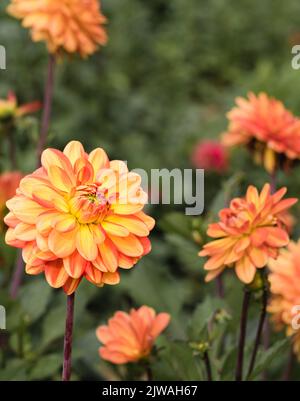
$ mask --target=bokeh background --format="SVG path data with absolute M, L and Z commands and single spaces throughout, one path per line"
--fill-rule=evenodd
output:
M 300 43 L 300 4 L 298 0 L 187 0 L 102 0 L 103 13 L 108 17 L 109 42 L 106 47 L 86 61 L 75 58 L 60 63 L 57 69 L 51 129 L 48 142 L 50 146 L 62 149 L 69 140 L 79 139 L 88 151 L 102 146 L 111 157 L 128 161 L 129 168 L 192 168 L 191 155 L 196 144 L 203 138 L 217 138 L 227 125 L 225 114 L 233 105 L 236 95 L 245 96 L 249 90 L 256 92 L 263 91 L 282 100 L 296 115 L 300 114 L 300 72 L 291 68 L 291 47 Z M 99 359 L 95 328 L 118 310 L 125 310 L 145 304 L 172 315 L 172 323 L 160 340 L 162 358 L 153 360 L 154 379 L 205 379 L 205 373 L 201 359 L 194 355 L 188 344 L 189 340 L 198 340 L 216 308 L 222 311 L 214 335 L 219 338 L 226 331 L 226 342 L 213 347 L 213 372 L 220 379 L 232 379 L 236 353 L 236 338 L 242 293 L 241 286 L 230 274 L 225 277 L 225 299 L 220 301 L 216 296 L 216 283 L 204 284 L 203 260 L 197 256 L 207 225 L 227 199 L 242 192 L 248 184 L 262 185 L 268 178 L 262 169 L 254 165 L 246 151 L 238 150 L 230 155 L 229 168 L 221 174 L 207 172 L 205 184 L 206 209 L 203 216 L 194 217 L 184 216 L 184 206 L 160 205 L 148 207 L 148 213 L 157 219 L 157 225 L 151 236 L 153 251 L 130 271 L 123 271 L 120 286 L 99 288 L 83 282 L 77 291 L 74 342 L 73 379 L 92 380 L 141 377 L 139 366 L 115 367 Z M 5 245 L 2 231 L 0 253 L 0 303 L 7 308 L 7 331 L 1 333 L 0 380 L 60 380 L 65 310 L 65 297 L 62 292 L 51 289 L 41 277 L 25 277 L 18 300 L 12 301 L 7 294 L 16 256 L 16 252 Z M 0 71 L 0 97 L 4 98 L 10 89 L 15 91 L 21 104 L 43 98 L 44 82 L 48 56 L 43 44 L 33 44 L 19 22 L 7 16 L 4 10 L 9 1 L 3 0 L 0 6 L 0 44 L 7 48 L 7 71 Z M 18 150 L 18 168 L 26 174 L 35 168 L 35 150 L 39 128 L 39 116 L 26 118 L 18 128 L 15 138 Z M 279 378 L 288 354 L 286 343 L 282 340 L 267 356 L 273 360 L 269 378 Z M 299 167 L 289 176 L 279 176 L 279 183 L 287 185 L 291 196 L 300 196 Z M 252 305 L 248 344 L 253 343 L 259 304 Z M 5 143 L 0 144 L 0 172 L 11 168 Z M 284 334 L 272 334 L 275 339 L 283 339 Z M 266 363 L 264 355 L 259 355 L 261 364 Z M 294 237 L 298 238 L 300 231 L 296 226 Z M 296 207 L 294 217 L 300 216 Z

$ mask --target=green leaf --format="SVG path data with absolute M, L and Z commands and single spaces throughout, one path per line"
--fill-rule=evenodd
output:
M 42 335 L 41 348 L 44 349 L 55 340 L 59 338 L 64 336 L 65 324 L 66 306 L 61 305 L 49 311 L 43 322 L 42 331 Z
M 40 358 L 39 359 L 31 371 L 29 376 L 31 380 L 35 380 L 50 379 L 51 377 L 57 373 L 57 371 L 61 368 L 62 362 L 62 355 L 64 354 L 60 353 L 62 354 L 52 354 L 44 356 Z
M 31 282 L 24 286 L 21 291 L 20 298 L 23 310 L 26 315 L 26 319 L 31 323 L 35 321 L 42 316 L 46 309 L 51 297 L 52 289 L 47 283 L 44 279 L 35 279 L 33 278 Z
M 271 347 L 267 350 L 260 350 L 260 351 L 257 356 L 255 367 L 252 373 L 249 378 L 249 380 L 253 380 L 255 378 L 260 374 L 266 369 L 269 367 L 274 358 L 279 357 L 281 357 L 284 352 L 288 347 L 290 343 L 290 338 L 286 338 L 282 340 L 277 342 Z
M 198 254 L 200 246 L 198 248 L 192 240 L 188 240 L 176 234 L 167 234 L 166 239 L 173 247 L 173 251 L 184 269 L 188 269 L 193 273 L 203 274 L 204 276 L 204 271 L 202 267 L 205 261 L 205 258 L 199 258 Z
M 168 373 L 169 371 L 168 378 L 171 380 L 202 380 L 203 376 L 202 371 L 197 362 L 196 358 L 193 354 L 192 350 L 187 343 L 183 342 L 172 342 L 164 336 L 160 341 L 160 346 L 163 340 L 164 342 L 164 347 L 159 354 L 161 362 L 156 365 L 155 364 L 153 369 L 155 374 L 155 370 L 161 371 L 161 365 L 164 361 L 166 364 L 166 369 Z
M 202 303 L 197 306 L 190 321 L 188 330 L 190 339 L 197 341 L 207 340 L 207 331 L 208 325 L 212 319 L 216 311 L 222 308 L 224 309 L 224 300 L 207 296 Z
M 26 368 L 26 363 L 23 359 L 19 359 L 15 358 L 16 359 L 11 359 L 7 364 L 5 368 L 0 370 L 0 380 L 19 381 L 25 380 L 27 379 Z
M 184 213 L 176 212 L 172 212 L 167 214 L 159 221 L 159 225 L 164 231 L 168 233 L 179 234 L 182 236 L 190 237 L 191 236 L 193 217 L 184 215 Z

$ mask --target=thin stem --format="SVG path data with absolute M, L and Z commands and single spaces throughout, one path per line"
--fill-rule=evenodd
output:
M 224 285 L 223 278 L 220 274 L 218 277 L 217 275 L 216 282 L 216 291 L 219 298 L 223 299 L 224 297 Z
M 148 363 L 146 366 L 146 375 L 147 381 L 152 381 L 153 379 L 153 375 L 151 367 Z
M 16 152 L 16 148 L 15 139 L 13 134 L 13 130 L 10 131 L 8 135 L 8 142 L 9 152 L 10 162 L 12 170 L 17 170 L 17 163 Z
M 12 299 L 16 299 L 18 294 L 19 288 L 21 284 L 23 275 L 24 265 L 23 259 L 22 256 L 22 252 L 23 251 L 19 250 L 18 251 L 17 259 L 13 276 L 10 288 L 10 295 Z
M 236 373 L 235 375 L 236 381 L 241 381 L 243 378 L 243 371 L 244 349 L 245 343 L 247 324 L 247 320 L 250 298 L 251 293 L 248 288 L 244 288 L 244 296 L 241 316 L 240 325 L 240 334 L 238 348 L 238 353 L 236 369 Z
M 264 325 L 266 314 L 267 305 L 268 299 L 268 290 L 266 286 L 265 285 L 263 289 L 262 300 L 262 305 L 260 317 L 257 330 L 254 347 L 253 350 L 249 367 L 247 378 L 249 378 L 254 368 L 257 354 L 258 348 L 260 344 Z
M 55 55 L 50 55 L 49 57 L 47 77 L 45 88 L 44 97 L 44 102 L 41 129 L 40 135 L 37 147 L 37 166 L 40 167 L 40 160 L 42 152 L 46 144 L 47 137 L 49 126 L 51 113 L 53 93 L 54 81 L 55 59 Z M 12 298 L 14 299 L 17 297 L 18 291 L 22 281 L 23 271 L 23 265 L 22 258 L 19 254 L 12 280 L 10 292 Z M 14 159 L 15 149 L 14 150 L 13 137 L 10 141 L 10 150 L 12 159 Z
M 271 192 L 272 194 L 276 192 L 277 180 L 276 174 L 276 170 L 273 171 L 275 172 L 270 173 L 270 182 Z
M 294 354 L 292 346 L 291 345 L 290 350 L 287 363 L 285 369 L 285 370 L 282 377 L 282 381 L 290 381 L 291 379 L 293 369 L 294 361 Z
M 212 381 L 212 374 L 210 361 L 208 353 L 208 351 L 205 351 L 203 357 L 203 359 L 205 364 L 207 376 L 207 380 L 210 381 Z
M 65 328 L 64 347 L 64 355 L 63 368 L 62 381 L 69 381 L 71 376 L 71 368 L 72 346 L 73 325 L 74 317 L 74 307 L 75 293 L 67 296 L 67 305 L 66 324 Z
M 54 84 L 54 76 L 56 60 L 54 55 L 49 55 L 48 69 L 46 82 L 44 94 L 44 99 L 43 112 L 40 135 L 37 147 L 37 164 L 39 168 L 41 155 L 45 147 L 47 141 L 47 137 L 49 129 L 50 119 L 51 115 L 53 94 Z

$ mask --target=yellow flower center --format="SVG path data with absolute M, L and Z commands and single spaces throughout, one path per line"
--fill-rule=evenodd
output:
M 95 184 L 86 185 L 77 187 L 75 193 L 74 197 L 69 201 L 70 205 L 70 210 L 73 215 L 77 218 L 78 222 L 82 224 L 97 223 L 103 220 L 103 218 L 107 215 L 110 206 L 108 201 L 106 197 L 106 190 L 102 190 Z

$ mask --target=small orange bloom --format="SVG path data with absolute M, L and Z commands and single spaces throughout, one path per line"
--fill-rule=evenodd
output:
M 17 195 L 6 203 L 10 212 L 5 218 L 5 222 L 9 227 L 6 234 L 6 243 L 12 246 L 23 249 L 23 257 L 26 264 L 26 273 L 35 275 L 44 272 L 49 285 L 55 288 L 62 287 L 67 294 L 73 293 L 83 277 L 99 287 L 105 284 L 116 284 L 120 281 L 118 268 L 130 269 L 142 256 L 150 252 L 151 246 L 148 236 L 154 225 L 154 220 L 142 211 L 147 199 L 145 192 L 141 189 L 141 178 L 138 174 L 129 172 L 126 163 L 115 160 L 110 162 L 103 149 L 97 148 L 88 155 L 79 141 L 71 141 L 62 152 L 55 149 L 48 149 L 43 152 L 41 160 L 42 166 L 33 173 L 23 178 L 17 191 Z
M 24 27 L 31 29 L 31 34 L 33 41 L 46 41 L 50 53 L 57 53 L 62 50 L 68 53 L 79 53 L 81 56 L 85 57 L 94 53 L 100 45 L 105 45 L 107 41 L 107 36 L 103 26 L 107 20 L 100 11 L 100 4 L 98 0 L 12 0 L 7 12 L 16 18 L 21 19 Z
M 269 276 L 271 296 L 270 302 L 268 308 L 268 312 L 272 314 L 272 320 L 278 330 L 285 328 L 287 336 L 293 336 L 294 351 L 300 361 L 300 330 L 292 327 L 292 320 L 299 311 L 292 309 L 296 306 L 300 305 L 300 289 L 299 285 L 300 279 L 300 240 L 296 243 L 291 241 L 286 249 L 282 249 L 277 259 L 269 262 L 269 267 L 271 272 Z
M 130 362 L 135 362 L 149 355 L 156 339 L 168 325 L 170 320 L 170 315 L 166 313 L 160 313 L 157 315 L 153 309 L 147 306 L 143 306 L 136 310 L 132 309 L 129 314 L 121 311 L 116 312 L 113 317 L 109 320 L 108 325 L 101 325 L 96 331 L 97 338 L 105 345 L 99 348 L 100 357 L 115 364 L 122 364 Z
M 246 145 L 254 152 L 254 157 L 256 161 L 264 165 L 268 172 L 272 172 L 279 165 L 287 165 L 291 160 L 300 159 L 300 120 L 287 110 L 281 102 L 273 98 L 268 97 L 265 93 L 261 93 L 257 96 L 250 92 L 247 99 L 239 97 L 236 100 L 237 107 L 234 107 L 227 115 L 229 123 L 228 131 L 222 135 L 222 141 L 225 146 Z
M 0 175 L 0 217 L 2 220 L 4 210 L 5 210 L 6 205 L 5 205 L 7 200 L 14 196 L 21 180 L 23 176 L 21 172 L 15 171 L 13 172 L 6 172 Z
M 41 107 L 41 103 L 36 101 L 36 102 L 29 103 L 22 106 L 18 106 L 17 101 L 17 99 L 15 95 L 11 90 L 8 94 L 7 99 L 0 99 L 0 121 L 2 120 L 6 120 L 14 118 L 22 117 L 24 115 L 38 111 Z
M 245 198 L 236 198 L 232 200 L 229 207 L 222 210 L 219 212 L 220 221 L 209 225 L 207 233 L 210 237 L 218 239 L 205 245 L 199 255 L 202 256 L 210 256 L 203 268 L 209 272 L 206 277 L 206 281 L 210 281 L 220 274 L 227 267 L 235 267 L 236 274 L 241 281 L 245 283 L 251 283 L 256 273 L 256 268 L 263 268 L 268 262 L 270 258 L 276 259 L 278 254 L 278 249 L 287 245 L 290 240 L 285 227 L 281 219 L 282 213 L 296 203 L 298 199 L 292 198 L 281 200 L 286 192 L 286 188 L 281 189 L 272 195 L 270 191 L 270 185 L 266 183 L 260 194 L 254 186 L 249 186 Z

